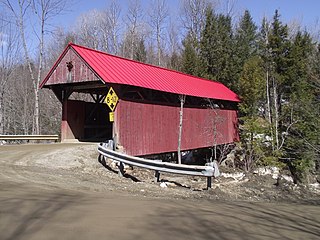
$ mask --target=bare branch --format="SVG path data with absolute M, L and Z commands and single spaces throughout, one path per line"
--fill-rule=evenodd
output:
M 168 6 L 166 0 L 154 0 L 150 3 L 152 4 L 150 14 L 149 12 L 150 20 L 150 26 L 154 31 L 154 36 L 156 41 L 157 47 L 157 63 L 160 67 L 162 63 L 161 60 L 164 47 L 164 42 L 162 41 L 164 37 L 164 32 L 166 21 L 169 15 L 169 13 Z
M 187 33 L 190 33 L 192 37 L 194 37 L 197 41 L 201 41 L 200 40 L 201 33 L 205 25 L 205 22 L 206 10 L 209 6 L 214 7 L 216 6 L 215 1 L 205 0 L 183 0 L 182 2 L 181 13 L 180 17 L 184 28 L 187 30 Z

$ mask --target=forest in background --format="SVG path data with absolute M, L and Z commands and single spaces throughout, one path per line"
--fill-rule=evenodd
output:
M 180 71 L 190 74 L 222 82 L 240 96 L 239 112 L 241 141 L 238 145 L 239 167 L 247 171 L 258 165 L 272 165 L 289 168 L 296 182 L 308 182 L 310 173 L 319 174 L 320 168 L 320 46 L 317 33 L 313 32 L 298 24 L 287 24 L 282 21 L 281 14 L 276 9 L 271 19 L 264 18 L 259 25 L 254 22 L 249 11 L 245 11 L 238 16 L 233 11 L 231 1 L 226 1 L 228 6 L 222 12 L 217 0 L 181 0 L 179 17 L 170 15 L 169 2 L 164 0 L 152 0 L 147 11 L 138 0 L 129 0 L 126 10 L 121 8 L 117 1 L 109 1 L 105 9 L 92 10 L 83 14 L 76 19 L 72 28 L 68 30 L 61 26 L 54 26 L 53 22 L 74 4 L 70 1 L 54 0 L 19 0 L 18 4 L 8 0 L 0 0 L 1 9 L 0 16 L 0 134 L 57 134 L 60 128 L 61 112 L 61 105 L 51 91 L 38 89 L 40 82 L 68 43 L 71 42 L 131 59 Z

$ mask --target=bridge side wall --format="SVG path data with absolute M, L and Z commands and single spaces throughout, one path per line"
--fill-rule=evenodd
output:
M 139 156 L 177 151 L 178 142 L 179 120 L 179 107 L 140 103 L 120 100 L 115 112 L 114 133 L 116 135 L 118 143 L 123 147 L 125 152 L 130 155 Z M 237 110 L 212 109 L 184 108 L 182 142 L 182 150 L 194 149 L 212 146 L 218 144 L 232 143 L 239 140 L 237 125 Z

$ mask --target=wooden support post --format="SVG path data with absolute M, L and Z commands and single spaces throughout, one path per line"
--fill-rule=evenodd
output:
M 154 181 L 157 182 L 161 181 L 160 180 L 160 173 L 157 169 L 155 172 L 155 177 Z
M 207 190 L 211 189 L 212 185 L 212 177 L 207 177 Z
M 119 169 L 118 174 L 120 177 L 124 177 L 124 166 L 122 162 L 119 162 L 118 169 Z

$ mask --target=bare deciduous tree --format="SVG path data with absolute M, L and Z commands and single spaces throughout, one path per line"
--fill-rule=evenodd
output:
M 166 0 L 153 0 L 151 3 L 151 10 L 149 14 L 150 18 L 150 22 L 149 23 L 156 41 L 157 63 L 160 67 L 162 64 L 161 60 L 162 58 L 162 54 L 165 47 L 164 46 L 164 39 L 165 27 L 167 19 L 169 15 L 168 5 L 167 4 Z
M 181 18 L 183 26 L 186 30 L 186 32 L 190 33 L 192 37 L 196 39 L 198 41 L 200 41 L 201 33 L 205 25 L 206 11 L 207 8 L 211 3 L 212 7 L 215 6 L 214 1 L 206 0 L 183 0 L 182 2 L 181 13 Z
M 126 26 L 126 32 L 124 36 L 123 43 L 123 51 L 122 55 L 131 59 L 134 59 L 135 51 L 135 49 L 137 49 L 140 42 L 143 37 L 142 25 L 143 25 L 142 21 L 143 15 L 143 9 L 142 9 L 140 0 L 130 0 L 125 22 Z
M 24 64 L 18 64 L 14 66 L 14 70 L 12 73 L 8 82 L 7 90 L 4 101 L 5 103 L 4 107 L 5 115 L 5 122 L 4 120 L 6 134 L 28 134 L 32 131 L 33 119 L 34 99 L 33 88 L 33 84 L 28 76 L 29 74 L 28 66 Z
M 5 96 L 8 92 L 9 88 L 8 86 L 8 82 L 12 75 L 15 69 L 14 69 L 19 60 L 18 54 L 19 48 L 19 43 L 16 29 L 14 25 L 9 21 L 4 19 L 8 18 L 3 14 L 0 18 L 0 134 L 4 134 L 5 118 L 4 119 L 5 113 Z
M 108 43 L 109 33 L 109 27 L 107 21 L 107 17 L 105 13 L 95 9 L 83 14 L 79 17 L 75 31 L 75 35 L 76 35 L 79 43 L 91 48 L 98 50 L 102 48 L 108 51 L 109 49 Z
M 114 54 L 118 54 L 119 38 L 119 34 L 121 26 L 119 20 L 120 15 L 121 11 L 119 6 L 116 1 L 112 1 L 107 9 L 101 10 L 92 10 L 86 13 L 81 15 L 77 22 L 74 32 L 78 43 L 94 49 L 101 50 Z
M 172 57 L 172 55 L 177 53 L 178 52 L 179 44 L 179 30 L 177 25 L 174 20 L 173 22 L 172 19 L 169 24 L 168 34 L 169 52 L 169 53 Z
M 18 0 L 18 6 L 12 4 L 12 1 L 8 0 L 2 0 L 1 2 L 13 15 L 16 23 L 18 27 L 22 44 L 26 62 L 30 75 L 33 84 L 34 96 L 34 109 L 33 134 L 40 134 L 40 126 L 39 119 L 40 115 L 39 102 L 39 85 L 41 80 L 41 76 L 43 68 L 44 42 L 44 37 L 46 33 L 47 25 L 50 20 L 62 12 L 65 8 L 68 1 L 66 0 L 35 0 L 31 1 L 25 0 Z M 31 19 L 26 17 L 27 13 L 37 17 L 37 23 L 34 27 L 35 35 L 37 36 L 38 42 L 39 53 L 37 63 L 37 70 L 35 70 L 31 56 L 26 36 L 26 31 L 27 21 Z
M 108 22 L 109 20 L 110 31 L 112 47 L 111 53 L 116 54 L 118 53 L 118 47 L 119 45 L 118 40 L 120 28 L 119 17 L 120 17 L 121 9 L 120 7 L 115 0 L 112 0 L 112 1 L 106 12 L 107 12 Z
M 238 0 L 226 0 L 221 2 L 221 6 L 222 10 L 225 14 L 226 15 L 233 18 L 235 14 L 235 9 L 236 1 Z

